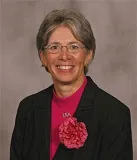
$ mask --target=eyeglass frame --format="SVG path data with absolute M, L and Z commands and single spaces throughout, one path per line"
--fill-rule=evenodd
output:
M 48 50 L 47 53 L 48 51 L 50 52 L 49 53 L 55 54 L 60 53 L 62 52 L 62 48 L 65 47 L 66 47 L 66 48 L 69 53 L 77 53 L 79 52 L 79 50 L 76 52 L 76 50 L 74 51 L 70 51 L 70 50 L 69 46 L 72 45 L 77 44 L 79 48 L 77 49 L 81 49 L 85 48 L 85 47 L 82 43 L 76 42 L 71 42 L 70 44 L 66 45 L 61 45 L 60 43 L 56 42 L 45 46 L 44 49 Z M 56 46 L 60 47 L 56 53 L 53 51 L 49 51 L 50 50 L 50 48 L 49 47 L 53 45 L 58 45 Z

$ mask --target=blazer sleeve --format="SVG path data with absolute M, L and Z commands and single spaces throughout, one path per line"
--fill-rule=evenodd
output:
M 100 151 L 101 153 L 98 159 L 101 160 L 133 160 L 133 155 L 132 142 L 131 123 L 130 112 L 127 106 L 121 114 L 109 117 L 107 121 L 106 122 L 102 135 L 101 149 Z
M 10 147 L 10 160 L 23 160 L 22 151 L 23 143 L 23 139 L 25 131 L 27 118 L 26 114 L 27 116 L 26 110 L 29 105 L 29 101 L 27 100 L 23 100 L 20 104 L 17 111 L 16 117 L 15 124 L 12 135 Z

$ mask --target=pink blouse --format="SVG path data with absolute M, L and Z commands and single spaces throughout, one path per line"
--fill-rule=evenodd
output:
M 86 76 L 84 80 L 84 81 L 81 87 L 72 95 L 68 97 L 62 98 L 58 97 L 53 91 L 53 96 L 51 106 L 51 130 L 50 147 L 50 160 L 52 160 L 57 149 L 59 145 L 60 141 L 59 142 L 58 132 L 58 128 L 60 124 L 64 119 L 65 118 L 70 115 L 73 115 L 78 105 L 83 92 L 85 87 L 87 83 L 87 81 Z

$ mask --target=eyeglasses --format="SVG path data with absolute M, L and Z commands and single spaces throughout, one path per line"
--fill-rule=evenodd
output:
M 81 49 L 85 48 L 83 44 L 77 42 L 75 43 L 71 43 L 65 46 L 60 45 L 62 44 L 56 43 L 55 43 L 45 46 L 44 49 L 49 53 L 55 54 L 60 53 L 62 52 L 62 48 L 65 47 L 66 47 L 68 52 L 71 53 L 77 53 L 81 51 Z

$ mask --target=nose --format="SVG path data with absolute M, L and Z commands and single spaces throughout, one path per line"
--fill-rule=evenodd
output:
M 68 49 L 67 46 L 62 46 L 62 47 L 59 57 L 60 60 L 64 60 L 65 61 L 71 59 L 71 56 L 69 52 L 68 53 Z

